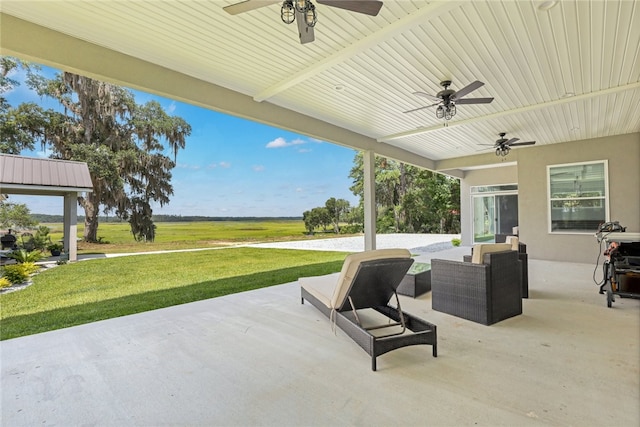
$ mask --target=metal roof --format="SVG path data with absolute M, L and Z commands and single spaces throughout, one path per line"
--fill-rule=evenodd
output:
M 0 154 L 0 192 L 7 194 L 39 194 L 60 195 L 71 192 L 93 192 L 93 185 L 87 164 L 82 162 L 37 158 L 4 154 Z
M 222 8 L 239 0 L 131 1 L 53 1 L 3 0 L 1 44 L 6 53 L 224 112 L 358 149 L 372 149 L 381 154 L 437 170 L 453 165 L 450 160 L 474 158 L 469 163 L 501 164 L 491 149 L 479 144 L 493 144 L 501 131 L 525 141 L 537 140 L 536 147 L 520 147 L 509 156 L 509 161 L 540 146 L 640 131 L 640 1 L 564 0 L 556 3 L 537 0 L 484 0 L 468 1 L 386 0 L 378 16 L 373 17 L 319 4 L 314 43 L 299 44 L 296 26 L 287 26 L 280 20 L 280 3 L 232 16 Z M 438 93 L 442 80 L 451 80 L 454 91 L 476 80 L 486 83 L 470 97 L 495 97 L 491 104 L 460 105 L 456 116 L 446 123 L 436 118 L 433 107 L 407 114 L 403 112 L 430 103 L 413 92 Z

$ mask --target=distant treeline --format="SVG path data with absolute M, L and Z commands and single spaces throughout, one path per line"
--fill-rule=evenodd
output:
M 166 215 L 153 215 L 153 222 L 195 222 L 218 221 L 275 221 L 280 220 L 295 221 L 297 220 L 302 221 L 302 217 L 220 217 L 198 216 Z M 64 221 L 63 215 L 33 214 L 29 215 L 39 223 L 60 223 Z M 99 223 L 114 222 L 126 222 L 115 216 L 99 216 Z M 78 222 L 84 222 L 84 215 L 78 215 Z

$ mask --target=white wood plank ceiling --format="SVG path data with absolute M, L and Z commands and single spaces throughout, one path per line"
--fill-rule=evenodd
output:
M 500 132 L 542 145 L 640 131 L 640 1 L 564 0 L 546 11 L 539 8 L 545 2 L 536 0 L 450 1 L 386 0 L 377 18 L 317 4 L 318 20 L 313 43 L 302 45 L 298 42 L 296 26 L 281 23 L 279 3 L 231 17 L 222 8 L 235 0 L 131 1 L 55 1 L 3 0 L 1 12 L 79 38 L 248 95 L 258 102 L 266 101 L 344 128 L 436 161 L 477 154 L 484 144 L 494 143 Z M 404 111 L 426 105 L 429 101 L 413 94 L 416 90 L 436 95 L 441 80 L 453 80 L 452 89 L 457 90 L 477 79 L 486 84 L 468 97 L 495 97 L 493 104 L 459 105 L 457 115 L 447 123 L 437 119 L 433 107 L 410 113 Z

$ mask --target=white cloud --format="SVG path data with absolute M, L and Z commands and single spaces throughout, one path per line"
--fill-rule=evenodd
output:
M 167 109 L 167 111 L 170 115 L 171 114 L 176 110 L 177 106 L 175 102 L 171 102 L 171 103 Z
M 184 163 L 179 163 L 175 165 L 177 166 L 175 167 L 182 169 L 194 170 L 198 170 L 201 169 L 201 166 L 197 165 L 193 165 Z
M 266 148 L 280 148 L 297 145 L 301 145 L 306 143 L 307 142 L 299 138 L 288 142 L 283 137 L 279 137 L 274 140 L 267 143 Z
M 223 161 L 221 161 L 216 163 L 217 162 L 212 163 L 207 166 L 207 169 L 214 169 L 219 167 L 222 168 L 227 168 L 227 169 L 231 167 L 231 163 Z
M 285 139 L 281 137 L 279 137 L 274 140 L 269 142 L 266 146 L 266 148 L 278 148 L 285 147 L 288 145 Z
M 266 168 L 262 165 L 255 165 L 251 168 L 256 172 L 263 172 L 265 169 Z

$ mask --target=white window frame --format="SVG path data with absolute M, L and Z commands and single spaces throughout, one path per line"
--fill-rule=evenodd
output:
M 604 222 L 610 221 L 609 202 L 608 160 L 602 160 L 548 165 L 547 166 L 546 176 L 547 180 L 547 187 L 546 191 L 547 197 L 548 233 L 556 235 L 561 234 L 571 234 L 575 235 L 594 234 L 597 230 L 589 230 L 579 231 L 573 230 L 569 231 L 561 230 L 552 230 L 552 201 L 563 200 L 556 198 L 552 199 L 550 194 L 551 190 L 551 170 L 554 168 L 569 166 L 579 166 L 595 164 L 604 164 L 604 196 L 596 199 L 604 199 L 605 207 L 605 217 Z M 584 199 L 594 199 L 594 197 L 585 197 Z M 582 198 L 577 198 L 574 200 L 579 200 Z

